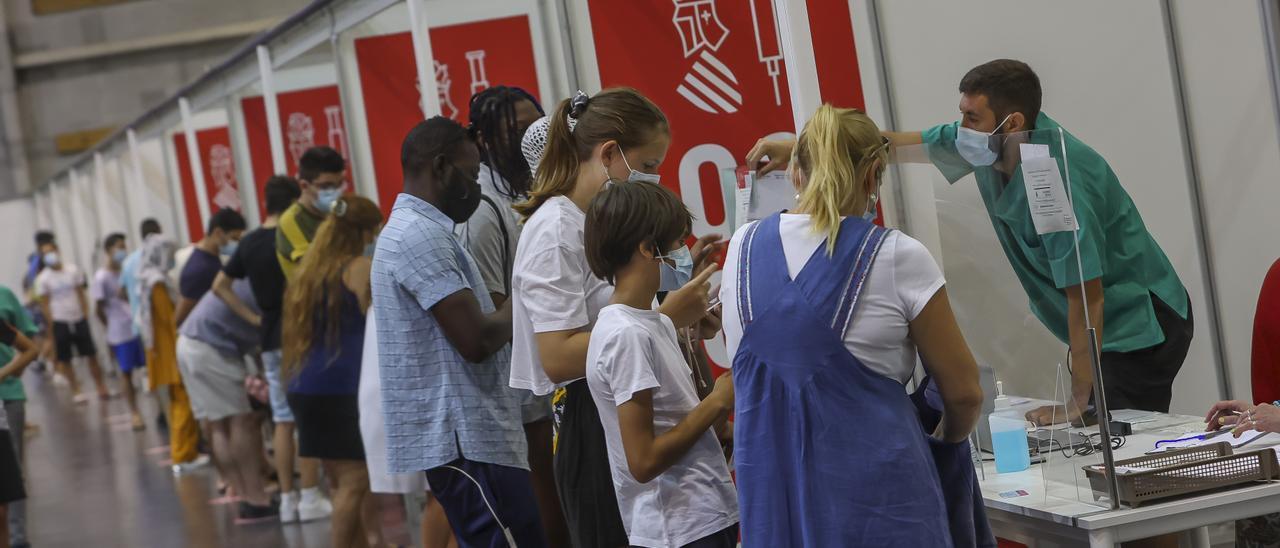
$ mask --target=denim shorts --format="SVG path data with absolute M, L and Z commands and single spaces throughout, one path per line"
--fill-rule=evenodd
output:
M 295 422 L 294 416 L 288 404 L 286 392 L 281 380 L 282 349 L 278 349 L 261 353 L 265 369 L 265 375 L 269 388 L 269 396 L 273 419 L 277 423 L 291 423 Z

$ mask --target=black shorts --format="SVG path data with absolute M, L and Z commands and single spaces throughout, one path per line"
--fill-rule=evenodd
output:
M 1130 409 L 1168 413 L 1172 395 L 1172 385 L 1187 355 L 1194 333 L 1194 324 L 1190 301 L 1188 300 L 1187 318 L 1183 318 L 1162 300 L 1152 295 L 1152 300 L 1157 321 L 1165 336 L 1165 341 L 1153 347 L 1126 352 L 1102 352 L 1101 359 L 1107 403 L 1109 410 Z
M 358 396 L 354 394 L 346 395 L 320 395 L 289 392 L 287 396 L 288 404 L 294 415 L 298 439 L 298 454 L 302 457 L 332 460 L 366 460 L 359 424 Z
M 10 438 L 11 434 L 9 430 L 0 430 L 0 504 L 6 504 L 26 499 L 26 497 L 20 465 L 13 444 Z
M 63 322 L 54 322 L 53 327 L 57 360 L 61 362 L 68 362 L 76 355 L 87 357 L 96 355 L 96 350 L 87 319 L 73 323 Z
M 554 413 L 558 430 L 553 469 L 562 507 L 573 545 L 577 547 L 616 547 L 629 545 L 627 534 L 621 518 L 613 483 L 606 442 L 597 409 L 585 379 L 569 384 L 555 402 Z

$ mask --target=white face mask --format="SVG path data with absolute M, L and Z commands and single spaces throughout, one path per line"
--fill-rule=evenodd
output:
M 1008 120 L 1012 116 L 1009 114 L 1001 121 L 992 132 L 988 133 L 981 132 L 961 126 L 957 128 L 955 143 L 957 151 L 962 158 L 972 166 L 977 167 L 991 166 L 997 160 L 997 153 L 990 145 L 990 139 Z

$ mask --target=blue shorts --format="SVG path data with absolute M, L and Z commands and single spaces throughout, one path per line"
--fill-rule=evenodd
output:
M 291 423 L 295 422 L 294 416 L 288 403 L 285 388 L 281 379 L 281 373 L 282 351 L 278 349 L 262 353 L 265 377 L 268 383 L 270 404 L 272 411 L 273 421 L 277 423 Z
M 116 345 L 109 345 L 122 372 L 127 374 L 136 369 L 146 368 L 146 356 L 140 338 L 136 338 L 127 342 Z

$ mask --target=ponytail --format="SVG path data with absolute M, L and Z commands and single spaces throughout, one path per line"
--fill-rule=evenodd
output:
M 873 167 L 878 175 L 884 168 L 887 155 L 879 129 L 871 119 L 857 109 L 840 109 L 824 103 L 805 126 L 798 140 L 795 151 L 796 163 L 806 179 L 798 201 L 798 210 L 809 214 L 813 230 L 826 235 L 828 256 L 834 253 L 842 216 L 865 212 L 870 204 L 869 196 L 862 184 Z
M 646 145 L 656 137 L 655 132 L 669 133 L 667 118 L 657 106 L 637 91 L 630 88 L 612 88 L 589 97 L 580 91 L 575 97 L 560 102 L 554 113 L 550 115 L 546 146 L 535 174 L 532 189 L 527 200 L 512 207 L 527 221 L 549 198 L 570 194 L 574 190 L 579 173 L 579 166 L 591 157 L 596 146 L 610 140 L 615 141 L 624 149 Z

